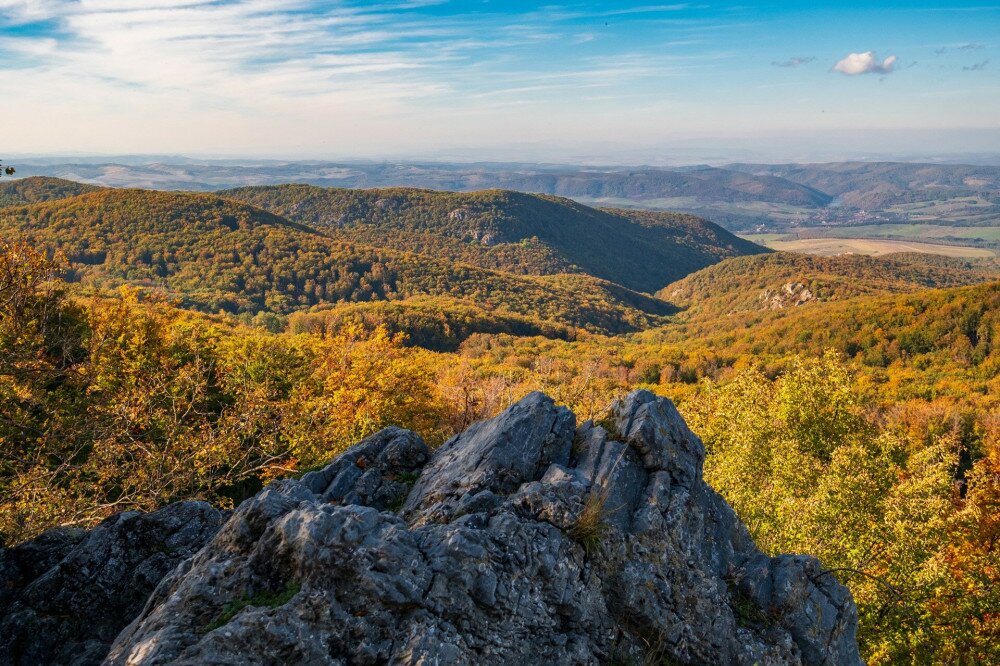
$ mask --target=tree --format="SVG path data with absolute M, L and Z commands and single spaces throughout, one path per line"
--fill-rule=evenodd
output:
M 964 499 L 956 493 L 956 480 L 963 449 L 957 428 L 925 428 L 914 434 L 866 401 L 857 375 L 830 352 L 818 358 L 795 358 L 786 373 L 771 381 L 755 367 L 741 372 L 730 382 L 710 385 L 685 408 L 692 429 L 703 436 L 706 446 L 705 479 L 729 501 L 766 552 L 804 552 L 818 557 L 827 570 L 849 586 L 860 611 L 859 638 L 867 663 L 993 663 L 997 657 L 996 574 L 998 570 L 996 454 L 980 459 L 967 474 Z
M 310 374 L 293 389 L 287 411 L 286 431 L 297 459 L 305 468 L 323 464 L 355 442 L 389 425 L 397 425 L 419 431 L 433 443 L 442 439 L 437 429 L 443 415 L 434 385 L 434 376 L 429 364 L 421 361 L 417 351 L 405 347 L 403 334 L 390 335 L 385 327 L 379 327 L 369 335 L 358 321 L 347 322 L 333 337 L 317 345 Z

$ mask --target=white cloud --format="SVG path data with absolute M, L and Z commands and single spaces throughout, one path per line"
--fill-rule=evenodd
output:
M 888 74 L 892 72 L 898 59 L 896 55 L 890 55 L 880 63 L 877 59 L 873 50 L 861 53 L 851 53 L 839 61 L 834 65 L 833 70 L 851 76 L 871 73 Z

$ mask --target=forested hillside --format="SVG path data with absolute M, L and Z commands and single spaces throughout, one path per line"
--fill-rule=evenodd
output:
M 447 296 L 468 300 L 494 310 L 528 316 L 557 328 L 569 326 L 614 333 L 645 328 L 660 322 L 673 309 L 665 302 L 583 274 L 536 277 L 509 274 L 410 253 L 335 240 L 323 233 L 247 205 L 208 194 L 168 193 L 138 190 L 104 190 L 72 198 L 0 210 L 0 231 L 6 236 L 64 253 L 70 262 L 68 277 L 92 287 L 109 287 L 126 282 L 160 289 L 190 307 L 204 311 L 288 313 L 321 304 L 401 299 L 417 295 Z
M 787 309 L 812 303 L 845 300 L 861 296 L 912 292 L 920 289 L 969 285 L 1000 278 L 1000 269 L 994 265 L 926 255 L 892 255 L 878 258 L 860 255 L 845 255 L 829 257 L 782 252 L 770 254 L 727 259 L 666 286 L 656 295 L 685 309 L 685 319 L 704 319 L 737 313 Z
M 726 257 L 768 251 L 740 238 L 703 219 L 681 214 L 591 208 L 566 199 L 496 190 L 465 194 L 396 188 L 369 190 L 325 189 L 304 184 L 224 190 L 219 195 L 240 200 L 298 222 L 326 230 L 333 237 L 441 257 L 503 271 L 540 275 L 568 272 L 584 272 L 641 291 L 652 292 L 674 280 Z
M 0 539 L 14 544 L 53 526 L 89 526 L 115 512 L 194 498 L 232 507 L 270 481 L 321 466 L 357 440 L 392 423 L 417 430 L 433 447 L 538 389 L 609 429 L 608 404 L 639 386 L 672 398 L 706 446 L 705 479 L 731 503 L 765 551 L 811 553 L 851 590 L 859 606 L 861 651 L 869 664 L 1000 662 L 1000 438 L 1000 289 L 994 261 L 972 262 L 919 256 L 822 258 L 776 253 L 725 259 L 668 285 L 658 299 L 584 272 L 579 258 L 601 263 L 608 274 L 637 274 L 691 251 L 694 265 L 737 248 L 710 244 L 712 228 L 693 218 L 592 210 L 551 199 L 492 192 L 471 196 L 409 191 L 347 193 L 294 187 L 248 191 L 310 204 L 295 221 L 229 196 L 125 190 L 104 190 L 0 209 L 0 519 Z M 507 245 L 511 271 L 483 268 L 487 251 Z M 656 259 L 633 264 L 627 246 L 656 237 L 660 245 L 640 247 Z M 413 252 L 360 242 L 363 233 L 387 239 Z M 326 195 L 342 202 L 342 224 L 327 216 Z M 572 239 L 574 223 L 595 238 Z M 465 246 L 469 264 L 453 260 Z
M 0 181 L 0 207 L 35 203 L 65 198 L 99 190 L 97 186 L 84 184 L 58 178 L 36 176 L 11 180 Z

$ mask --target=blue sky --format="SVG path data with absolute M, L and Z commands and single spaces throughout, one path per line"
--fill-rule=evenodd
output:
M 319 2 L 295 0 L 0 0 L 0 86 L 7 101 L 3 150 L 9 153 L 169 153 L 303 157 L 444 158 L 656 163 L 759 155 L 763 159 L 807 159 L 833 153 L 1000 151 L 1000 6 L 967 2 L 820 2 L 564 3 L 547 5 L 516 1 Z

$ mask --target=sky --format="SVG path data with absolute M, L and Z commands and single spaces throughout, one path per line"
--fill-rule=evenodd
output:
M 4 98 L 0 151 L 14 154 L 171 154 L 292 158 L 445 159 L 658 164 L 754 157 L 774 161 L 874 155 L 1000 153 L 1000 5 L 973 2 L 703 2 L 681 3 L 604 2 L 545 4 L 506 0 L 315 1 L 311 0 L 0 0 L 0 89 Z

